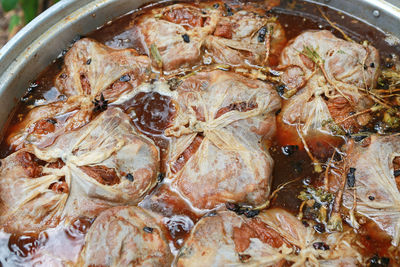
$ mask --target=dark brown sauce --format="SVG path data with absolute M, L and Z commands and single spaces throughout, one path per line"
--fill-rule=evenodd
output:
M 0 262 L 4 265 L 51 265 L 58 260 L 46 259 L 46 254 L 75 261 L 84 242 L 84 237 L 93 221 L 91 218 L 78 218 L 65 228 L 60 226 L 40 233 L 27 233 L 19 235 L 0 232 Z M 320 174 L 314 172 L 311 161 L 298 138 L 293 139 L 295 129 L 290 129 L 278 121 L 278 137 L 269 150 L 275 162 L 271 192 L 286 184 L 271 201 L 271 207 L 281 207 L 297 215 L 301 202 L 297 197 L 305 184 L 311 184 L 318 181 Z M 139 93 L 132 101 L 121 106 L 130 115 L 134 124 L 138 130 L 155 141 L 161 150 L 162 158 L 166 156 L 169 139 L 163 135 L 163 130 L 168 127 L 176 111 L 171 99 L 156 93 Z M 193 226 L 202 216 L 193 211 L 188 203 L 182 200 L 180 196 L 169 188 L 168 183 L 161 183 L 140 205 L 163 215 L 165 224 L 169 231 L 169 236 L 176 249 L 180 248 Z M 340 32 L 334 29 L 321 16 L 320 11 L 315 5 L 301 1 L 282 1 L 281 5 L 267 12 L 276 16 L 284 28 L 288 41 L 306 30 L 313 29 L 319 30 L 324 29 L 331 30 L 337 37 L 342 37 Z M 32 105 L 37 105 L 42 102 L 62 100 L 63 97 L 54 86 L 54 78 L 60 71 L 63 63 L 62 58 L 56 61 L 43 72 L 27 91 L 17 106 L 5 132 L 5 136 L 11 133 L 15 124 L 30 110 Z M 141 54 L 146 54 L 137 34 L 137 29 L 132 21 L 148 9 L 144 8 L 116 20 L 87 35 L 115 49 L 134 48 Z M 379 49 L 383 62 L 393 54 L 400 54 L 400 46 L 389 46 L 384 40 L 385 35 L 374 27 L 355 20 L 348 16 L 326 7 L 321 7 L 324 14 L 339 25 L 348 35 L 356 41 L 368 40 Z M 376 228 L 374 224 L 365 223 L 359 231 L 361 242 L 365 247 L 365 255 L 388 256 L 387 250 L 390 246 L 390 242 L 381 230 Z M 332 152 L 332 147 L 339 147 L 344 141 L 335 137 L 328 137 L 328 141 L 322 144 L 324 152 L 320 155 L 319 160 L 324 163 Z M 3 139 L 0 148 L 0 157 L 3 158 L 14 152 Z M 262 2 L 255 2 L 253 6 L 262 6 Z M 233 7 L 242 5 L 238 1 L 234 1 L 237 5 Z M 160 172 L 166 171 L 164 165 Z

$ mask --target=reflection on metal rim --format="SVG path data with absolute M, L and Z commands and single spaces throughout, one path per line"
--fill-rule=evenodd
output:
M 23 94 L 31 80 L 38 76 L 41 71 L 52 62 L 74 37 L 79 34 L 83 35 L 94 30 L 108 21 L 127 13 L 147 3 L 154 2 L 149 0 L 62 0 L 43 13 L 25 27 L 0 50 L 0 127 L 4 124 L 17 99 Z M 310 0 L 308 1 L 330 6 L 336 9 L 352 15 L 361 20 L 376 26 L 384 31 L 400 37 L 400 27 L 398 27 L 400 20 L 400 0 L 322 0 Z

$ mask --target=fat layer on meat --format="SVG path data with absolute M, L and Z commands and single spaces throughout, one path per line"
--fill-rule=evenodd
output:
M 167 176 L 173 178 L 172 185 L 197 208 L 206 209 L 213 208 L 217 205 L 228 201 L 246 203 L 252 205 L 262 204 L 267 198 L 269 194 L 273 161 L 270 155 L 263 147 L 262 140 L 270 138 L 275 134 L 275 113 L 280 107 L 279 97 L 270 85 L 262 82 L 248 79 L 236 74 L 219 71 L 198 73 L 185 80 L 180 87 L 176 90 L 174 99 L 177 104 L 177 113 L 170 127 L 166 129 L 165 134 L 172 137 L 167 160 L 168 170 Z
M 54 226 L 64 219 L 68 220 L 80 216 L 94 217 L 101 211 L 112 206 L 138 203 L 155 184 L 159 166 L 159 154 L 158 150 L 152 141 L 139 135 L 130 123 L 130 118 L 119 109 L 113 108 L 103 113 L 90 123 L 80 129 L 59 137 L 55 144 L 45 149 L 40 149 L 34 146 L 22 149 L 2 160 L 0 172 L 0 188 L 1 210 L 0 222 L 7 232 L 37 231 L 50 226 Z
M 166 232 L 162 223 L 162 218 L 156 214 L 138 207 L 117 207 L 109 209 L 100 214 L 91 227 L 86 236 L 85 243 L 78 262 L 79 266 L 170 266 L 173 259 L 166 236 Z

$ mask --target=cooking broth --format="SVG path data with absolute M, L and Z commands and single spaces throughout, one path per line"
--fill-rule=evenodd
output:
M 332 26 L 323 16 L 327 17 L 356 42 L 368 41 L 379 50 L 383 69 L 394 65 L 400 50 L 400 46 L 391 46 L 385 42 L 385 34 L 371 25 L 367 25 L 347 15 L 328 8 L 301 1 L 283 1 L 277 6 L 268 10 L 262 1 L 248 3 L 237 1 L 228 2 L 234 10 L 247 9 L 261 10 L 269 16 L 275 16 L 284 29 L 288 41 L 308 30 L 321 30 L 326 29 L 333 32 L 338 38 L 343 38 L 342 33 Z M 274 160 L 274 165 L 271 192 L 273 192 L 269 207 L 280 207 L 297 216 L 303 202 L 297 197 L 309 186 L 317 187 L 323 185 L 323 175 L 315 171 L 314 164 L 298 136 L 295 126 L 287 126 L 278 116 L 277 137 L 272 140 L 266 140 L 263 144 Z M 84 243 L 85 234 L 95 219 L 83 217 L 67 223 L 66 227 L 61 225 L 38 233 L 34 232 L 20 234 L 0 232 L 0 261 L 3 266 L 20 265 L 40 266 L 61 265 L 63 261 L 75 262 Z M 180 194 L 170 187 L 171 181 L 169 177 L 164 178 L 166 166 L 162 165 L 159 183 L 139 205 L 159 213 L 164 217 L 164 223 L 168 229 L 171 248 L 175 255 L 190 234 L 190 230 L 202 216 L 213 211 L 209 210 L 201 211 L 195 208 Z M 170 137 L 163 135 L 164 131 L 170 124 L 177 112 L 176 103 L 169 97 L 152 92 L 140 92 L 130 101 L 119 106 L 130 116 L 137 130 L 153 140 L 160 149 L 162 159 L 166 159 Z M 16 130 L 17 125 L 33 107 L 48 102 L 54 102 L 67 98 L 56 87 L 54 80 L 62 69 L 63 57 L 60 57 L 39 76 L 28 89 L 26 95 L 22 97 L 12 115 L 0 148 L 2 159 L 21 147 L 10 147 L 6 137 Z M 140 55 L 146 52 L 139 37 L 135 20 L 160 5 L 155 5 L 139 9 L 104 26 L 87 36 L 115 49 L 134 48 Z M 364 218 L 364 224 L 356 232 L 362 245 L 364 256 L 372 259 L 377 256 L 381 258 L 390 258 L 390 266 L 396 266 L 400 264 L 398 248 L 392 246 L 390 237 L 370 220 Z M 312 151 L 318 150 L 318 159 L 324 171 L 332 158 L 339 160 L 343 155 L 338 152 L 348 137 L 329 135 L 325 137 L 316 135 L 308 140 L 317 141 L 310 146 Z M 314 229 L 325 233 L 327 225 L 317 219 L 312 213 L 304 212 L 303 221 L 308 225 L 315 221 Z M 192 5 L 203 7 L 214 6 L 218 2 L 197 2 Z M 149 82 L 153 83 L 160 78 L 160 74 L 155 71 L 149 75 Z M 368 124 L 361 132 L 376 132 L 375 123 Z M 183 71 L 177 75 L 181 77 L 189 73 Z M 398 132 L 396 127 L 385 132 Z M 377 120 L 384 114 L 376 113 Z M 277 59 L 271 68 L 277 68 Z M 280 84 L 274 84 L 278 91 Z M 188 160 L 182 154 L 182 161 Z M 270 55 L 278 59 L 279 55 Z M 203 140 L 200 134 L 198 139 Z

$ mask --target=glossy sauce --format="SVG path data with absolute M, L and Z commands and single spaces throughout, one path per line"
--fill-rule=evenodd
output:
M 2 264 L 47 266 L 60 264 L 60 259 L 75 261 L 84 242 L 84 236 L 95 218 L 78 218 L 65 228 L 60 226 L 40 233 L 8 234 L 0 231 L 0 260 Z M 288 184 L 279 190 L 271 201 L 271 207 L 281 207 L 297 215 L 301 201 L 295 197 L 302 191 L 305 185 L 318 183 L 321 175 L 314 172 L 311 161 L 298 139 L 294 140 L 290 131 L 295 131 L 278 120 L 278 138 L 267 146 L 275 162 L 271 193 L 284 184 Z M 162 181 L 139 205 L 164 215 L 163 221 L 169 232 L 171 246 L 176 253 L 194 225 L 204 214 L 197 212 L 175 192 L 169 188 L 169 181 Z M 131 117 L 133 123 L 139 131 L 152 139 L 160 148 L 162 159 L 166 156 L 169 140 L 163 133 L 175 115 L 176 109 L 170 98 L 156 93 L 142 93 L 137 94 L 133 100 L 121 106 Z M 334 29 L 322 18 L 319 9 L 314 5 L 300 1 L 282 1 L 280 6 L 267 13 L 277 16 L 279 21 L 284 28 L 288 41 L 308 29 L 328 29 L 333 31 L 335 35 L 341 37 L 340 33 Z M 15 130 L 13 126 L 30 110 L 30 106 L 46 101 L 61 101 L 65 99 L 54 86 L 54 78 L 60 71 L 63 62 L 61 57 L 47 68 L 33 84 L 16 108 L 6 132 L 5 136 Z M 146 12 L 145 8 L 118 19 L 87 36 L 116 49 L 133 48 L 144 55 L 144 49 L 137 37 L 137 29 L 132 21 L 139 15 Z M 338 23 L 345 32 L 357 41 L 368 40 L 379 49 L 383 62 L 393 53 L 400 54 L 400 47 L 391 47 L 384 42 L 384 34 L 374 28 L 323 6 L 322 11 L 333 21 Z M 359 231 L 366 255 L 386 256 L 390 240 L 385 239 L 384 234 L 371 223 L 367 223 Z M 319 160 L 326 162 L 333 151 L 333 147 L 339 147 L 343 142 L 343 138 L 331 137 L 325 144 L 317 145 L 319 150 L 323 147 Z M 13 152 L 3 139 L 0 149 L 1 159 Z M 201 143 L 201 136 L 196 139 L 193 149 Z M 176 166 L 178 171 L 181 164 L 177 161 Z M 165 173 L 165 166 L 162 166 L 161 173 Z M 261 3 L 254 3 L 254 6 L 261 6 Z M 188 160 L 182 155 L 182 161 Z

